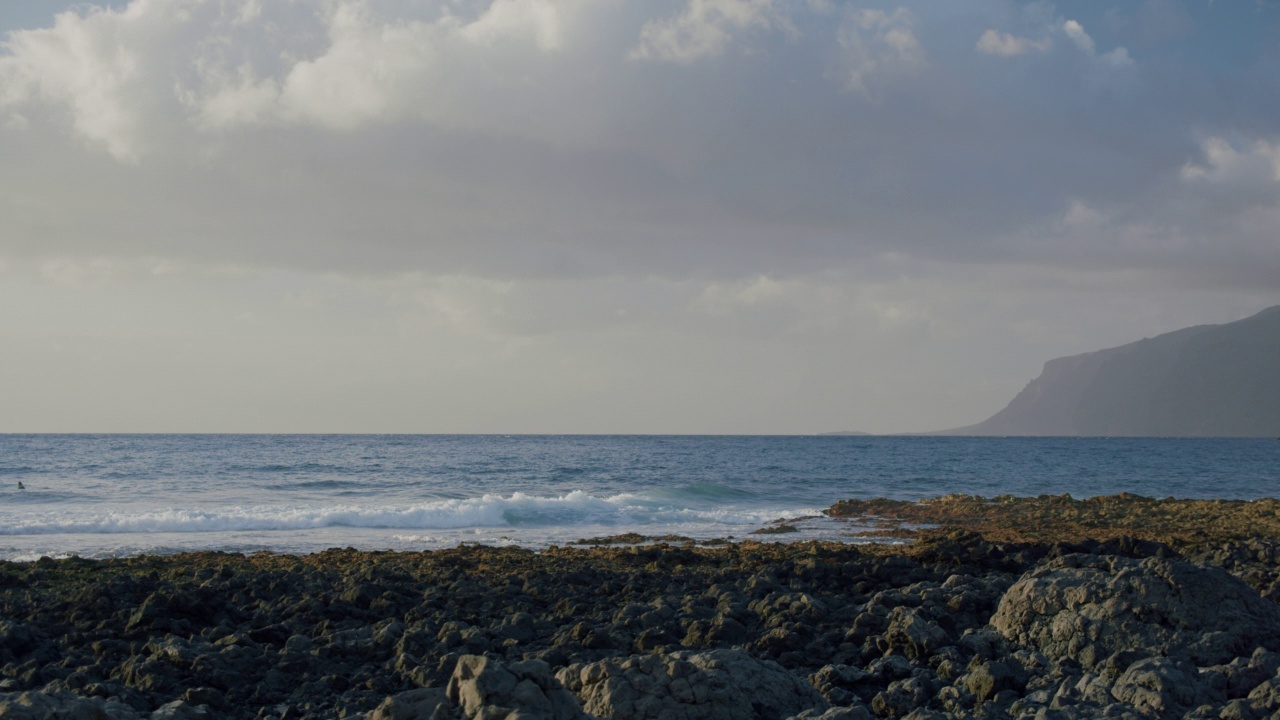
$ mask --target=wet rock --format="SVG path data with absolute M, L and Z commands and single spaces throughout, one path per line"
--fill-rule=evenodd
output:
M 582 700 L 584 710 L 592 715 L 619 720 L 638 720 L 662 715 L 689 720 L 769 720 L 787 717 L 809 709 L 826 709 L 826 703 L 813 688 L 775 663 L 757 660 L 741 650 L 714 650 L 708 652 L 637 656 L 566 667 L 558 675 L 562 682 Z
M 1115 556 L 1071 555 L 1050 561 L 1026 574 L 1005 593 L 990 625 L 1011 641 L 1038 649 L 1051 659 L 1074 658 L 1087 667 L 1116 652 L 1130 650 L 1162 655 L 1185 655 L 1198 665 L 1223 663 L 1258 646 L 1280 647 L 1280 608 L 1225 571 L 1157 558 L 1137 560 Z

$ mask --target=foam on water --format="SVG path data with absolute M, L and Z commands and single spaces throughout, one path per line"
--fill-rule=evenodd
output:
M 1273 441 L 1038 438 L 351 436 L 0 436 L 0 559 L 33 559 L 45 554 L 99 556 L 195 550 L 310 552 L 336 546 L 369 549 L 428 549 L 472 542 L 540 547 L 629 531 L 651 536 L 678 535 L 701 539 L 741 537 L 776 519 L 819 515 L 794 523 L 798 532 L 767 536 L 770 541 L 850 538 L 855 529 L 817 514 L 840 499 L 881 496 L 907 499 L 950 493 L 1031 495 L 1068 492 L 1077 497 L 1123 492 L 1159 496 L 1245 498 L 1273 496 L 1280 490 L 1280 444 Z
M 162 533 L 202 533 L 240 531 L 284 531 L 336 527 L 431 530 L 438 529 L 597 525 L 608 526 L 662 526 L 675 524 L 758 525 L 778 517 L 818 512 L 811 508 L 726 508 L 698 509 L 661 504 L 636 493 L 599 498 L 580 490 L 556 497 L 540 497 L 518 492 L 509 496 L 485 495 L 478 498 L 432 501 L 406 507 L 382 505 L 334 505 L 323 507 L 287 506 L 227 507 L 204 510 L 180 508 L 153 508 L 27 513 L 0 512 L 0 535 Z

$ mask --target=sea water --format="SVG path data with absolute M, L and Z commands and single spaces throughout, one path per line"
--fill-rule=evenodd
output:
M 822 436 L 746 437 L 728 436 L 100 435 L 0 435 L 0 560 L 30 560 L 44 555 L 96 557 L 195 550 L 313 552 L 332 547 L 415 550 L 476 543 L 538 547 L 621 533 L 741 539 L 777 520 L 787 519 L 799 532 L 764 536 L 771 541 L 819 539 L 861 541 L 862 525 L 823 517 L 821 511 L 841 499 L 883 497 L 910 499 L 953 493 L 1031 495 L 1068 493 L 1078 498 L 1123 492 L 1159 497 L 1252 499 L 1280 494 L 1280 441 L 1265 439 L 990 438 Z

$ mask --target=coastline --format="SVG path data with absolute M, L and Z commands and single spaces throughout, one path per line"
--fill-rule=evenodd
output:
M 89 717 L 225 717 L 230 718 L 367 717 L 570 717 L 584 710 L 598 717 L 641 718 L 651 708 L 667 708 L 673 717 L 714 717 L 714 691 L 736 688 L 717 704 L 751 696 L 742 717 L 1006 717 L 1219 717 L 1229 707 L 1249 718 L 1280 711 L 1280 516 L 1280 501 L 1163 501 L 1123 495 L 1092 499 L 949 496 L 918 502 L 879 500 L 836 503 L 831 515 L 873 516 L 916 541 L 901 545 L 738 541 L 713 547 L 682 543 L 553 547 L 542 551 L 478 545 L 426 552 L 329 551 L 308 555 L 198 553 L 99 560 L 70 559 L 0 564 L 0 717 L 41 717 L 79 707 Z M 498 692 L 506 678 L 529 693 Z M 1060 602 L 1064 588 L 1074 588 L 1074 604 Z M 628 678 L 630 696 L 609 678 Z

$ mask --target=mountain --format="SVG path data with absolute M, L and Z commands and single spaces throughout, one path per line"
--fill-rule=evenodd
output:
M 1280 305 L 1236 322 L 1187 328 L 1114 348 L 1051 360 L 1045 364 L 1043 371 L 1000 412 L 978 424 L 939 433 L 950 435 L 1160 436 L 1259 436 L 1280 438 Z

